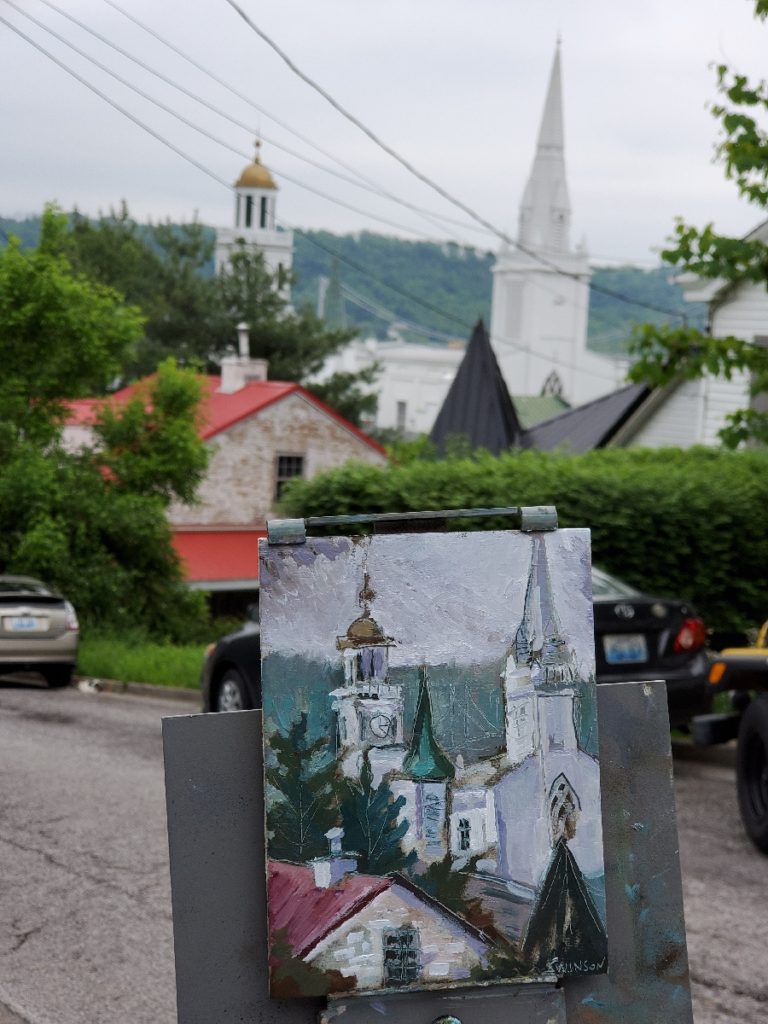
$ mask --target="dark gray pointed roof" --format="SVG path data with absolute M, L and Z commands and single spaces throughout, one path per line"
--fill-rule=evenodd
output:
M 612 438 L 617 431 L 647 398 L 652 390 L 645 384 L 630 384 L 606 395 L 540 423 L 525 432 L 525 446 L 544 451 L 559 448 L 571 453 L 580 453 L 602 447 Z
M 482 319 L 476 324 L 465 354 L 430 434 L 430 439 L 440 450 L 444 450 L 447 441 L 453 437 L 465 438 L 473 448 L 485 448 L 493 455 L 522 444 L 523 432 Z

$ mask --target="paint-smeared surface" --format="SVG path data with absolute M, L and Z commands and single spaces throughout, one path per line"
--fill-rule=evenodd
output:
M 665 934 L 684 935 L 676 821 L 670 774 L 669 731 L 662 683 L 652 684 L 653 701 L 646 702 L 640 682 L 600 687 L 598 693 L 605 757 L 601 769 L 605 825 L 606 885 L 609 908 L 619 902 L 609 935 L 610 971 L 599 978 L 565 977 L 559 989 L 530 984 L 333 1000 L 325 1013 L 353 1024 L 423 1024 L 449 1013 L 470 1024 L 564 1024 L 566 996 L 569 1024 L 690 1024 L 692 1016 L 684 946 L 672 957 L 636 957 L 636 950 L 649 942 L 649 926 L 659 937 L 659 951 Z M 261 711 L 226 715 L 193 715 L 165 719 L 163 724 L 179 1024 L 208 1024 L 215 1020 L 257 1020 L 265 1024 L 316 1024 L 322 1000 L 271 1000 L 268 991 L 265 888 L 253 882 L 264 875 Z M 622 912 L 628 861 L 635 864 L 635 885 L 650 877 L 664 878 L 663 895 L 632 914 Z M 656 837 L 652 851 L 637 842 L 643 833 Z M 629 828 L 620 811 L 630 810 Z M 627 775 L 637 779 L 629 789 Z
M 604 971 L 606 966 L 605 911 L 588 530 L 526 535 L 514 531 L 311 539 L 301 546 L 262 546 L 261 601 L 272 992 L 280 995 L 394 991 Z M 316 917 L 312 941 L 297 941 L 296 906 Z

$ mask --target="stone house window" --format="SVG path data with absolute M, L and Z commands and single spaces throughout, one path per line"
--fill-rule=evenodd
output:
M 384 985 L 400 985 L 414 981 L 418 978 L 420 970 L 420 954 L 419 935 L 417 929 L 410 927 L 405 927 L 394 929 L 387 929 L 383 931 L 384 953 Z
M 297 477 L 302 477 L 304 472 L 304 456 L 300 455 L 278 455 L 276 463 L 276 475 L 275 500 L 279 500 L 288 481 Z

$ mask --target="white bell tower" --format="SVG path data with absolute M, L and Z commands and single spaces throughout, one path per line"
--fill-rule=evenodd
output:
M 261 162 L 260 153 L 261 142 L 257 139 L 254 161 L 245 167 L 234 185 L 235 193 L 234 227 L 217 229 L 215 256 L 215 269 L 218 274 L 227 267 L 233 248 L 241 242 L 262 252 L 268 269 L 279 278 L 286 277 L 279 290 L 289 299 L 290 288 L 287 279 L 292 267 L 293 245 L 293 231 L 279 230 L 276 217 L 277 186 L 270 172 Z

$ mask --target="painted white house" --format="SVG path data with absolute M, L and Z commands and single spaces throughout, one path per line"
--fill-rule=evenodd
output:
M 652 390 L 645 400 L 612 437 L 611 446 L 640 447 L 675 447 L 686 448 L 696 445 L 720 445 L 718 433 L 727 423 L 728 415 L 750 406 L 765 411 L 765 397 L 750 398 L 749 377 L 746 372 L 735 372 L 730 379 L 709 374 L 693 381 L 676 381 L 664 387 Z M 708 333 L 714 337 L 734 336 L 760 346 L 768 346 L 768 292 L 762 284 L 747 282 L 735 286 L 721 279 L 702 279 L 690 273 L 678 276 L 686 301 L 708 304 Z M 747 239 L 768 243 L 768 221 L 764 221 L 747 235 Z

